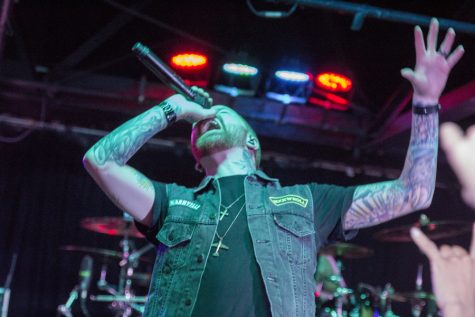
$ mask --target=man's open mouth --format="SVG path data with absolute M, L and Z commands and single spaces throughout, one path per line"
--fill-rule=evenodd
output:
M 219 130 L 221 129 L 221 125 L 220 124 L 217 120 L 213 119 L 210 120 L 205 122 L 201 127 L 201 134 L 203 134 L 209 131 L 214 130 Z

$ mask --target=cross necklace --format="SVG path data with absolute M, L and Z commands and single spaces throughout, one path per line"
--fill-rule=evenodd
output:
M 244 195 L 244 193 L 240 196 L 234 201 L 229 205 L 228 206 L 224 206 L 223 204 L 220 205 L 220 209 L 222 208 L 224 209 L 220 210 L 219 216 L 219 220 L 222 221 L 224 217 L 229 215 L 228 210 L 241 199 Z
M 212 255 L 215 257 L 219 256 L 219 249 L 227 250 L 231 249 L 223 243 L 223 240 L 237 219 L 244 208 L 245 207 L 245 203 L 244 201 L 241 207 L 234 218 L 229 226 L 223 235 L 219 235 L 218 231 L 216 229 L 216 235 L 218 239 L 218 242 L 212 244 L 212 247 L 215 247 L 216 249 Z M 236 200 L 233 204 L 241 198 L 244 194 Z M 228 208 L 230 207 L 229 205 Z

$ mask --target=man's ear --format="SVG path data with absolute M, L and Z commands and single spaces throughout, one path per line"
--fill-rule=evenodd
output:
M 258 141 L 253 135 L 249 134 L 247 136 L 246 142 L 246 146 L 251 150 L 257 151 L 259 147 L 259 143 Z

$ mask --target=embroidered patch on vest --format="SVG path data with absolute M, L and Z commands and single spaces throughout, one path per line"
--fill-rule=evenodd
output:
M 194 210 L 198 210 L 201 206 L 201 205 L 195 202 L 190 201 L 181 199 L 175 199 L 169 201 L 169 207 L 176 206 L 182 206 L 190 208 Z
M 304 208 L 307 206 L 308 201 L 309 200 L 297 195 L 284 195 L 286 196 L 274 197 L 269 197 L 270 201 L 276 206 L 280 206 L 286 204 L 296 204 Z

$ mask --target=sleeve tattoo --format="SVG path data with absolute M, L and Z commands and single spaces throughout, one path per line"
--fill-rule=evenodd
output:
M 145 143 L 154 135 L 165 128 L 167 124 L 163 111 L 159 106 L 156 106 L 134 118 L 128 121 L 100 140 L 93 146 L 91 150 L 93 154 L 95 162 L 100 166 L 111 160 L 122 166 L 136 153 L 141 146 Z
M 345 217 L 344 224 L 344 229 L 352 229 L 372 226 L 409 213 L 416 210 L 426 208 L 430 205 L 435 187 L 438 140 L 438 113 L 429 115 L 413 115 L 411 139 L 404 167 L 400 177 L 396 180 L 360 186 L 356 188 L 351 206 Z

